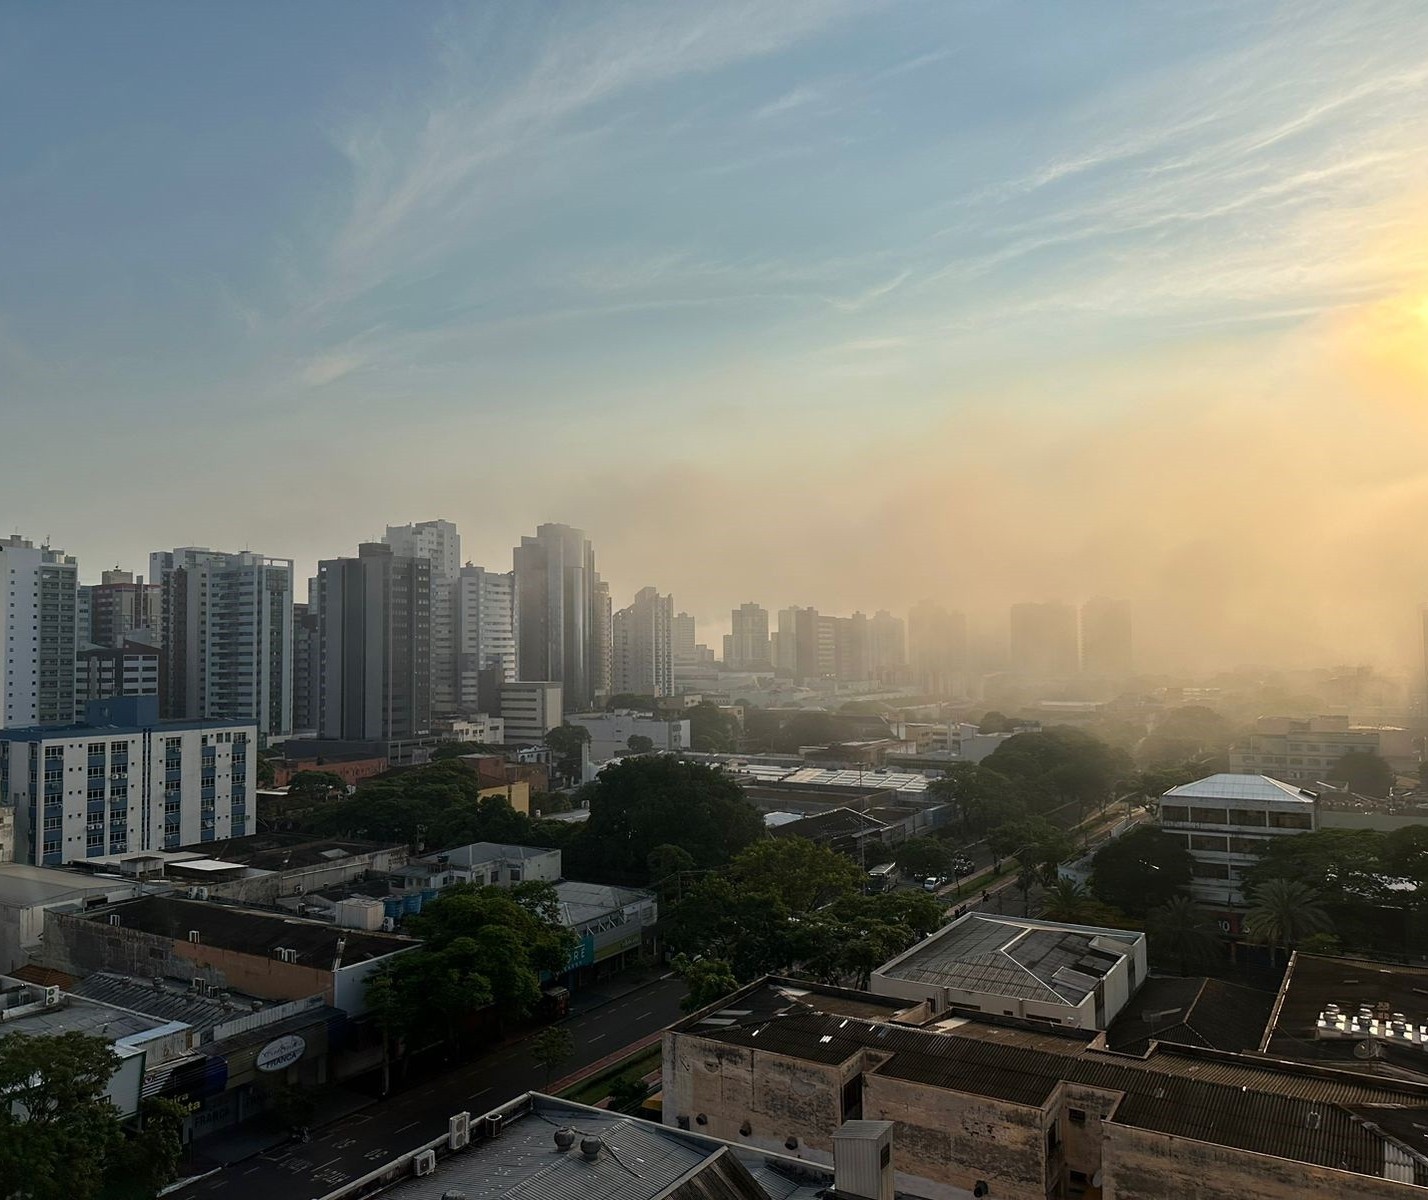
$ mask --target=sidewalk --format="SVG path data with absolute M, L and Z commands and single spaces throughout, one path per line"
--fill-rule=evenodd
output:
M 633 968 L 612 979 L 571 994 L 570 1015 L 576 1016 L 620 999 L 671 977 L 672 973 L 662 965 L 648 968 Z
M 270 1115 L 260 1115 L 238 1126 L 214 1132 L 188 1143 L 178 1169 L 179 1176 L 189 1179 L 248 1158 L 289 1141 L 292 1133 Z M 313 1130 L 339 1120 L 376 1102 L 373 1097 L 334 1084 L 315 1096 L 316 1110 L 308 1126 Z

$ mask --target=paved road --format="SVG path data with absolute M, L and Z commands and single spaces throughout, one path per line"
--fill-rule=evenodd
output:
M 316 1131 L 308 1144 L 279 1147 L 236 1164 L 170 1195 L 181 1200 L 312 1200 L 447 1131 L 449 1117 L 463 1110 L 479 1115 L 530 1089 L 539 1090 L 545 1085 L 545 1070 L 530 1061 L 527 1044 L 517 1043 Z M 575 1041 L 575 1056 L 558 1070 L 563 1075 L 574 1073 L 678 1019 L 685 986 L 679 979 L 658 982 L 563 1022 Z

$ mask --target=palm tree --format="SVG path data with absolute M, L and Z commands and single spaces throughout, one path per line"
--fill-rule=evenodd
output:
M 1177 895 L 1148 914 L 1147 923 L 1151 946 L 1158 957 L 1178 961 L 1180 975 L 1186 975 L 1190 964 L 1208 961 L 1215 957 L 1220 944 L 1218 935 L 1190 898 L 1184 895 Z
M 1276 878 L 1265 881 L 1250 894 L 1251 909 L 1244 919 L 1243 928 L 1253 942 L 1270 946 L 1272 950 L 1282 947 L 1288 952 L 1302 940 L 1312 934 L 1333 932 L 1333 923 L 1313 889 L 1300 882 Z
M 1059 878 L 1045 894 L 1041 915 L 1044 919 L 1073 924 L 1086 924 L 1095 911 L 1100 907 L 1084 886 L 1068 878 Z

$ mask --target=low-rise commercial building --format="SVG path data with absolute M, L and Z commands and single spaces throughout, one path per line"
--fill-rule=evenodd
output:
M 579 943 L 567 969 L 578 973 L 590 967 L 596 975 L 617 971 L 639 952 L 647 933 L 651 933 L 658 920 L 658 903 L 653 893 L 646 890 L 563 880 L 555 885 L 561 922 L 575 933 Z
M 326 923 L 198 900 L 148 896 L 77 914 L 47 912 L 41 964 L 78 976 L 100 971 L 141 976 L 192 980 L 196 987 L 243 992 L 268 1000 L 296 1000 L 319 994 L 330 1005 L 354 1016 L 366 1011 L 365 980 L 388 959 L 418 945 L 414 939 L 338 928 Z
M 1400 727 L 1354 726 L 1345 715 L 1306 718 L 1261 717 L 1247 739 L 1230 749 L 1231 770 L 1238 774 L 1262 775 L 1297 785 L 1312 785 L 1328 779 L 1333 768 L 1346 753 L 1380 754 L 1398 772 L 1416 771 L 1417 755 L 1413 733 Z
M 154 887 L 137 881 L 90 875 L 81 871 L 42 867 L 21 863 L 2 863 L 0 867 L 0 974 L 9 974 L 38 952 L 42 943 L 46 912 L 53 909 L 74 912 L 134 897 L 146 886 L 152 891 Z
M 1147 976 L 1145 934 L 1129 931 L 1014 918 L 971 911 L 871 973 L 870 989 L 876 994 L 916 1001 L 926 999 L 937 1013 L 952 1007 L 1017 1018 L 1038 1019 L 1081 1029 L 1106 1029 Z
M 567 719 L 570 724 L 585 728 L 590 733 L 589 756 L 592 763 L 602 763 L 630 753 L 630 738 L 649 739 L 655 752 L 681 753 L 690 747 L 690 722 L 686 720 L 664 720 L 627 710 L 609 712 L 572 714 Z
M 500 716 L 504 722 L 505 736 L 508 742 L 542 742 L 547 732 L 563 723 L 563 692 L 561 683 L 545 681 L 514 681 L 503 683 L 500 688 Z
M 90 702 L 83 724 L 0 729 L 0 795 L 16 812 L 16 858 L 52 866 L 116 853 L 178 848 L 182 844 L 212 841 L 245 833 L 250 826 L 257 725 L 250 721 L 160 721 L 156 696 L 138 696 Z
M 1413 1125 L 1428 1120 L 1428 1087 L 1160 1042 L 1138 1056 L 1108 1051 L 1103 1034 L 961 1010 L 930 1014 L 927 1005 L 786 980 L 764 980 L 676 1024 L 664 1033 L 662 1079 L 663 1120 L 757 1149 L 796 1147 L 801 1158 L 826 1165 L 834 1158 L 837 1134 L 850 1121 L 891 1121 L 896 1186 L 910 1194 L 943 1198 L 975 1196 L 1029 1200 L 1096 1194 L 1108 1200 L 1249 1196 L 1272 1200 L 1411 1199 L 1428 1185 L 1428 1139 Z
M 1194 860 L 1191 894 L 1199 901 L 1219 908 L 1232 909 L 1245 906 L 1244 873 L 1256 863 L 1271 839 L 1311 831 L 1318 828 L 1316 794 L 1266 776 L 1220 773 L 1168 790 L 1160 799 L 1158 820 L 1162 830 L 1182 840 Z

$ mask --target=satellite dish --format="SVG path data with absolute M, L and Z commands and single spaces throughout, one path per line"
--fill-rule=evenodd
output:
M 1353 1051 L 1355 1058 L 1362 1060 L 1374 1059 L 1380 1056 L 1379 1045 L 1371 1039 L 1366 1039 L 1355 1044 Z
M 1099 1189 L 1102 1185 L 1102 1171 L 1098 1169 L 1093 1175 L 1091 1181 L 1091 1186 Z

